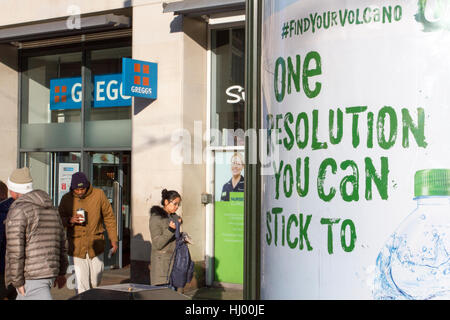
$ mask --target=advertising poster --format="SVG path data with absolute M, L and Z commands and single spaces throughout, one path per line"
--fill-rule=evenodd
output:
M 79 171 L 79 164 L 77 163 L 59 163 L 58 182 L 58 205 L 63 195 L 70 191 L 71 179 L 73 174 Z
M 261 230 L 261 298 L 266 299 L 450 299 L 450 213 L 449 209 L 450 181 L 450 125 L 450 1 L 407 1 L 265 0 L 263 7 L 262 38 L 262 125 L 271 141 L 265 151 L 265 161 L 272 164 L 273 174 L 263 176 Z M 414 196 L 429 194 L 439 199 L 422 214 L 412 214 L 422 202 Z
M 215 281 L 221 282 L 243 284 L 243 276 L 244 224 L 244 152 L 217 152 L 215 162 L 215 189 L 214 250 Z

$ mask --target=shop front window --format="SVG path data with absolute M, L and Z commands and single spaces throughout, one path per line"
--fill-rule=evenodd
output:
M 47 191 L 57 204 L 68 189 L 71 175 L 80 170 L 90 175 L 88 152 L 107 149 L 124 150 L 131 148 L 131 112 L 132 98 L 124 96 L 122 88 L 122 58 L 131 57 L 131 38 L 120 38 L 114 43 L 103 41 L 63 47 L 23 50 L 20 56 L 21 71 L 20 78 L 20 165 L 29 167 L 32 172 L 35 187 Z
M 127 147 L 131 146 L 131 108 L 132 98 L 123 94 L 122 79 L 122 58 L 126 57 L 131 58 L 131 47 L 124 47 L 120 48 L 93 50 L 88 52 L 89 62 L 88 68 L 91 74 L 91 81 L 88 85 L 91 89 L 92 94 L 86 99 L 85 117 L 86 121 L 85 132 L 85 137 L 86 147 L 92 148 L 99 147 Z
M 131 48 L 128 42 L 124 42 L 122 47 L 105 48 L 105 45 L 79 50 L 75 48 L 70 52 L 59 53 L 37 56 L 25 53 L 22 60 L 21 87 L 21 130 L 20 147 L 27 150 L 44 149 L 48 150 L 52 149 L 111 148 L 131 148 L 131 110 L 132 98 L 123 94 L 122 83 L 122 58 L 131 58 Z
M 211 53 L 212 51 L 212 70 L 211 103 L 212 114 L 211 119 L 212 137 L 211 146 L 244 146 L 244 107 L 245 95 L 244 88 L 245 66 L 245 28 L 230 28 L 222 30 L 212 30 Z
M 33 189 L 45 190 L 54 200 L 54 204 L 58 205 L 63 195 L 70 190 L 71 177 L 73 173 L 80 171 L 81 155 L 79 152 L 26 152 L 21 154 L 21 161 L 23 165 L 29 168 L 33 181 Z
M 52 168 L 52 157 L 51 153 L 47 152 L 31 152 L 23 154 L 23 159 L 24 165 L 30 169 L 30 173 L 33 178 L 33 189 L 37 189 L 46 191 L 47 193 L 51 193 L 51 186 L 52 182 L 50 178 L 49 179 Z
M 44 148 L 79 147 L 81 143 L 81 74 L 82 56 L 80 52 L 25 58 L 21 84 L 21 147 L 29 149 Z

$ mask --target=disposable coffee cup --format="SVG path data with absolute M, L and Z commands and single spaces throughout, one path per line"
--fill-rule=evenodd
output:
M 78 209 L 76 213 L 78 214 L 76 215 L 81 215 L 82 217 L 81 219 L 80 217 L 80 222 L 83 223 L 85 222 L 85 213 L 84 209 L 80 208 L 81 209 Z

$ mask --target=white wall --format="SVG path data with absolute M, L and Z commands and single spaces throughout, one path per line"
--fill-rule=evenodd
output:
M 207 125 L 206 121 L 207 107 L 207 62 L 207 29 L 204 22 L 194 19 L 185 18 L 183 22 L 184 39 L 183 44 L 183 51 L 184 55 L 183 60 L 183 126 L 190 132 L 191 138 L 191 164 L 185 164 L 183 167 L 183 190 L 184 230 L 194 237 L 195 245 L 190 247 L 191 254 L 195 260 L 204 260 L 205 251 L 206 227 L 206 208 L 201 202 L 201 193 L 206 191 L 206 166 L 205 159 L 201 159 L 201 163 L 197 163 L 198 158 L 194 158 L 194 147 L 200 144 L 199 137 L 195 137 L 196 141 L 194 143 L 194 134 L 200 131 L 203 138 Z M 205 150 L 206 146 L 205 142 L 201 140 L 201 151 Z
M 158 99 L 150 104 L 135 99 L 133 120 L 132 159 L 132 182 L 133 204 L 131 255 L 132 260 L 149 260 L 150 251 L 149 212 L 151 206 L 160 204 L 161 190 L 165 188 L 179 191 L 183 199 L 179 212 L 183 215 L 184 222 L 183 229 L 193 237 L 195 245 L 190 247 L 193 260 L 200 261 L 204 260 L 205 235 L 205 210 L 200 200 L 201 193 L 205 191 L 205 164 L 193 164 L 194 121 L 200 121 L 203 135 L 206 125 L 206 26 L 196 20 L 184 19 L 184 33 L 181 28 L 181 17 L 177 17 L 172 14 L 161 14 L 161 4 L 138 6 L 133 11 L 133 58 L 158 63 Z M 191 164 L 174 163 L 172 156 L 179 141 L 171 138 L 181 129 L 189 130 L 191 138 Z
M 18 116 L 18 92 L 17 51 L 14 47 L 7 45 L 0 45 L 0 104 L 1 108 L 0 125 L 0 179 L 6 183 L 7 179 L 10 174 L 17 166 L 17 144 L 18 130 L 17 126 Z
M 29 23 L 35 21 L 39 21 L 67 17 L 77 12 L 83 15 L 95 12 L 99 12 L 125 8 L 133 6 L 137 7 L 143 5 L 155 4 L 159 6 L 162 13 L 162 1 L 158 0 L 73 0 L 19 0 L 2 0 L 1 5 L 2 9 L 0 13 L 0 27 L 15 24 Z M 173 2 L 174 0 L 163 1 L 166 2 Z

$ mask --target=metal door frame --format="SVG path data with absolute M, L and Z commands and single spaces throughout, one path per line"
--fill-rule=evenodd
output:
M 223 30 L 235 28 L 245 28 L 245 21 L 243 16 L 233 16 L 231 12 L 225 23 L 213 24 L 212 21 L 208 21 L 207 34 L 207 98 L 206 129 L 207 135 L 206 139 L 207 143 L 206 172 L 206 193 L 214 195 L 215 191 L 215 160 L 216 152 L 222 152 L 234 150 L 245 151 L 245 146 L 211 146 L 211 137 L 212 103 L 212 88 L 213 72 L 215 72 L 212 68 L 212 30 Z M 214 255 L 215 239 L 214 217 L 215 213 L 214 198 L 212 202 L 206 205 L 206 230 L 205 253 L 205 264 L 206 268 L 205 281 L 207 286 L 211 286 L 216 282 L 215 275 Z
M 84 165 L 86 175 L 89 177 L 89 181 L 93 182 L 93 154 L 98 153 L 113 154 L 114 156 L 118 156 L 119 160 L 118 174 L 117 179 L 114 180 L 113 185 L 113 202 L 111 205 L 116 219 L 118 243 L 118 248 L 116 262 L 119 264 L 114 266 L 119 268 L 123 268 L 123 226 L 122 213 L 123 197 L 122 195 L 124 178 L 123 167 L 124 167 L 123 160 L 123 155 L 126 153 L 132 155 L 126 151 L 105 151 L 101 150 L 99 151 L 94 151 L 84 152 L 83 156 L 85 167 Z M 106 243 L 104 255 L 107 256 L 110 247 L 109 243 Z M 110 265 L 106 266 L 105 264 L 105 269 L 109 269 L 113 267 Z

